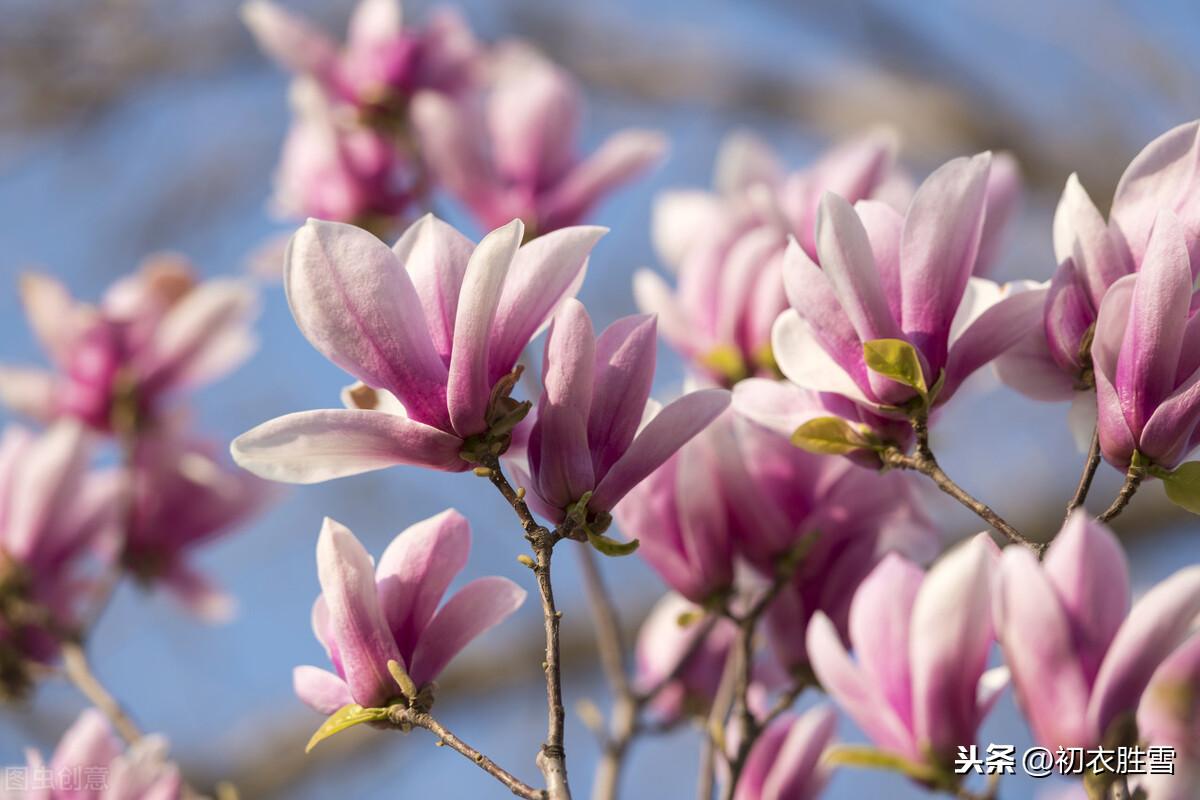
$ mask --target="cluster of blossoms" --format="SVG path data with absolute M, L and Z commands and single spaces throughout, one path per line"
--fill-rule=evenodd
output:
M 0 688 L 7 699 L 23 697 L 37 676 L 61 660 L 82 689 L 89 684 L 83 642 L 120 578 L 126 573 L 143 586 L 163 586 L 193 612 L 208 620 L 228 617 L 232 601 L 189 562 L 197 545 L 229 532 L 260 510 L 272 494 L 270 485 L 238 471 L 221 456 L 219 447 L 192 434 L 178 397 L 225 374 L 245 360 L 256 346 L 251 324 L 257 309 L 256 291 L 237 278 L 198 282 L 188 264 L 175 255 L 150 258 L 138 271 L 114 284 L 97 305 L 77 301 L 56 280 L 37 273 L 22 277 L 21 292 L 30 327 L 52 363 L 53 370 L 0 365 L 0 401 L 45 427 L 39 434 L 13 423 L 0 435 Z M 26 774 L 27 798 L 90 796 L 128 800 L 181 797 L 179 771 L 163 761 L 164 743 L 123 730 L 132 747 L 123 755 L 99 711 L 88 711 L 68 733 L 48 768 L 33 752 Z M 116 455 L 104 456 L 110 467 L 93 466 L 106 438 Z M 80 784 L 80 772 L 93 772 L 103 785 Z
M 897 166 L 892 136 L 873 131 L 790 173 L 752 136 L 735 134 L 719 155 L 714 191 L 668 192 L 655 210 L 654 238 L 676 284 L 642 270 L 633 288 L 644 314 L 620 318 L 598 334 L 577 293 L 606 229 L 580 224 L 602 194 L 646 168 L 664 149 L 657 134 L 624 131 L 583 159 L 576 152 L 580 94 L 561 69 L 522 44 L 480 45 L 457 16 L 439 11 L 421 27 L 405 23 L 395 0 L 360 0 L 344 47 L 270 1 L 252 0 L 243 15 L 264 49 L 295 73 L 295 113 L 276 187 L 285 214 L 312 217 L 293 234 L 283 259 L 284 289 L 296 325 L 316 350 L 351 376 L 336 408 L 285 413 L 235 438 L 231 455 L 255 479 L 225 470 L 166 401 L 229 370 L 250 352 L 253 295 L 237 281 L 194 282 L 178 261 L 157 260 L 88 307 L 46 277 L 24 282 L 25 305 L 57 371 L 3 369 L 0 399 L 52 426 L 41 438 L 13 428 L 0 444 L 0 678 L 19 688 L 28 662 L 47 662 L 77 636 L 87 554 L 169 588 L 208 615 L 225 607 L 186 553 L 261 507 L 266 479 L 304 485 L 402 465 L 476 476 L 497 489 L 516 514 L 543 609 L 548 727 L 536 760 L 546 788 L 528 785 L 447 730 L 434 715 L 438 677 L 469 643 L 516 612 L 526 592 L 504 577 L 476 578 L 442 601 L 470 555 L 470 524 L 452 508 L 406 529 L 374 561 L 350 530 L 326 518 L 316 543 L 319 595 L 311 624 L 332 668 L 296 667 L 295 694 L 326 718 L 308 746 L 355 725 L 428 730 L 523 798 L 569 800 L 558 612 L 550 563 L 558 545 L 580 550 L 615 696 L 613 719 L 597 726 L 604 752 L 595 797 L 615 797 L 622 758 L 635 734 L 695 722 L 712 754 L 701 781 L 722 781 L 729 800 L 815 799 L 838 766 L 890 768 L 926 789 L 981 799 L 954 764 L 1009 685 L 1037 743 L 1048 748 L 1175 747 L 1177 774 L 1142 778 L 1094 768 L 1081 784 L 1090 798 L 1187 799 L 1200 772 L 1200 565 L 1182 568 L 1131 604 L 1128 564 L 1107 522 L 1153 477 L 1177 504 L 1200 513 L 1200 467 L 1184 460 L 1200 442 L 1200 201 L 1193 197 L 1200 159 L 1200 122 L 1182 126 L 1155 140 L 1126 170 L 1107 224 L 1072 176 L 1053 222 L 1056 274 L 1047 284 L 988 279 L 1020 190 L 1014 160 L 988 152 L 947 162 L 918 184 Z M 1040 400 L 1073 399 L 1092 451 L 1062 530 L 1027 537 L 948 477 L 930 447 L 930 427 L 971 376 L 991 363 L 1009 384 Z M 94 713 L 72 728 L 53 763 L 105 766 L 127 782 L 103 797 L 177 797 L 179 773 L 141 739 L 124 755 Z M 620 639 L 594 558 L 639 553 L 668 588 L 638 634 L 635 674 L 625 675 Z M 949 545 L 931 511 L 924 478 L 980 516 L 995 532 Z M 438 189 L 453 195 L 488 232 L 477 242 L 428 213 L 385 243 Z M 659 331 L 688 366 L 687 392 L 663 405 L 651 398 Z M 1101 458 L 1126 475 L 1119 498 L 1095 520 L 1082 507 Z M 121 444 L 123 470 L 88 474 L 88 431 Z M 834 743 L 838 708 L 872 741 L 867 748 Z M 543 353 L 530 396 L 520 394 L 539 336 Z M 832 702 L 792 713 L 797 697 L 819 690 Z
M 617 133 L 584 158 L 579 155 L 576 143 L 582 108 L 581 91 L 567 73 L 522 42 L 505 42 L 490 47 L 478 41 L 458 14 L 444 9 L 433 12 L 422 25 L 405 20 L 399 0 L 359 0 L 342 46 L 312 24 L 268 0 L 250 0 L 242 14 L 264 51 L 296 76 L 291 95 L 294 119 L 278 168 L 276 207 L 285 218 L 312 217 L 355 224 L 382 233 L 394 231 L 413 210 L 428 206 L 438 189 L 452 196 L 488 231 L 516 218 L 524 221 L 528 238 L 579 223 L 600 198 L 656 163 L 666 147 L 662 137 L 653 131 L 629 130 Z

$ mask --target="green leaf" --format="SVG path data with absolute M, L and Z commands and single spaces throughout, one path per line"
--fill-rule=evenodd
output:
M 863 343 L 863 352 L 865 363 L 872 371 L 905 385 L 913 388 L 923 396 L 927 395 L 927 387 L 918 355 L 914 347 L 906 341 L 895 339 L 875 339 Z
M 848 766 L 898 772 L 914 780 L 934 786 L 944 786 L 947 778 L 942 771 L 931 765 L 910 760 L 903 757 L 867 746 L 851 745 L 840 745 L 827 750 L 823 758 L 826 763 L 832 766 Z
M 329 716 L 313 735 L 306 745 L 305 752 L 309 752 L 320 742 L 346 729 L 366 722 L 381 721 L 388 717 L 388 710 L 384 708 L 365 708 L 357 704 L 352 703 L 344 706 Z
M 627 542 L 622 542 L 604 535 L 593 532 L 589 529 L 585 529 L 590 544 L 603 555 L 611 557 L 618 557 L 632 554 L 638 549 L 640 542 L 637 538 Z
M 1194 514 L 1200 514 L 1200 461 L 1194 461 L 1183 464 L 1171 472 L 1166 472 L 1159 475 L 1163 481 L 1167 496 L 1172 502 Z
M 839 417 L 827 416 L 812 419 L 800 425 L 792 435 L 791 440 L 794 445 L 809 452 L 830 455 L 842 455 L 858 450 L 868 448 L 870 444 L 850 423 Z

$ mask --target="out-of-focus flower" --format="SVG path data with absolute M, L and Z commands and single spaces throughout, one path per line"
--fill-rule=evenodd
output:
M 1198 181 L 1194 167 L 1200 155 L 1200 120 L 1176 127 L 1151 142 L 1130 163 L 1118 184 L 1107 222 L 1102 216 L 1075 175 L 1070 175 L 1055 213 L 1053 233 L 1055 255 L 1058 266 L 1046 298 L 1044 325 L 997 362 L 1001 377 L 1009 385 L 1037 400 L 1071 399 L 1077 391 L 1090 391 L 1093 385 L 1093 337 L 1102 304 L 1110 288 L 1123 277 L 1143 269 L 1152 253 L 1151 240 L 1158 213 L 1171 212 L 1179 218 L 1177 227 L 1192 265 L 1192 273 L 1200 272 L 1200 204 L 1194 200 Z
M 857 723 L 879 748 L 943 772 L 952 770 L 958 747 L 974 744 L 979 725 L 992 706 L 1004 683 L 996 672 L 986 673 L 987 658 L 993 638 L 989 607 L 989 583 L 994 547 L 984 533 L 950 551 L 925 575 L 918 566 L 897 555 L 888 555 L 860 586 L 850 610 L 850 639 L 858 659 L 852 661 L 832 620 L 818 612 L 808 629 L 808 648 L 815 673 L 829 694 Z
M 183 796 L 183 783 L 179 767 L 167 758 L 168 742 L 160 735 L 145 736 L 126 750 L 101 712 L 89 707 L 64 734 L 47 765 L 36 750 L 28 750 L 23 785 L 8 785 L 3 796 L 25 800 L 72 800 L 76 798 L 94 798 L 98 800 L 176 800 Z M 92 774 L 102 776 L 101 786 L 94 786 L 89 778 Z M 9 767 L 8 771 L 21 769 Z
M 459 16 L 451 10 L 437 10 L 423 27 L 405 24 L 399 0 L 360 0 L 350 21 L 346 44 L 342 49 L 331 37 L 302 18 L 267 0 L 252 0 L 242 7 L 242 17 L 263 50 L 291 72 L 315 80 L 329 96 L 369 112 L 393 110 L 402 106 L 414 92 L 425 89 L 456 94 L 472 84 L 480 57 L 478 44 Z
M 649 708 L 661 724 L 671 725 L 689 716 L 702 716 L 706 714 L 718 690 L 727 661 L 737 635 L 736 624 L 721 616 L 709 629 L 699 620 L 704 611 L 677 594 L 667 594 L 657 602 L 639 631 L 636 646 L 636 668 L 635 684 L 638 691 L 647 692 L 659 689 L 649 703 Z M 695 640 L 702 634 L 705 639 L 699 643 Z M 687 663 L 679 667 L 685 657 Z
M 576 141 L 582 102 L 579 89 L 564 71 L 527 47 L 511 45 L 496 54 L 491 84 L 481 102 L 463 102 L 436 92 L 420 92 L 413 101 L 412 116 L 423 155 L 440 184 L 468 208 L 484 228 L 492 228 L 517 217 L 525 222 L 529 238 L 578 223 L 602 197 L 637 176 L 659 160 L 666 146 L 661 134 L 642 130 L 626 130 L 612 136 L 587 158 L 577 156 Z
M 1138 782 L 1152 800 L 1194 800 L 1196 787 L 1200 786 L 1200 635 L 1193 635 L 1185 644 L 1181 645 L 1155 670 L 1137 709 L 1138 737 L 1156 746 L 1174 748 L 1174 774 L 1147 776 Z
M 829 192 L 822 198 L 816 224 L 817 265 L 797 242 L 790 244 L 784 256 L 783 277 L 791 308 L 778 318 L 771 333 L 774 356 L 785 376 L 798 385 L 816 391 L 840 394 L 860 404 L 887 412 L 918 399 L 918 390 L 867 367 L 863 344 L 875 340 L 901 340 L 915 351 L 924 385 L 937 388 L 932 404 L 941 405 L 951 398 L 966 377 L 1016 344 L 1041 317 L 1045 293 L 1026 284 L 1001 286 L 973 275 L 988 214 L 988 179 L 992 157 L 986 153 L 974 157 L 955 159 L 937 170 L 918 187 L 905 216 L 876 201 L 860 201 L 856 206 Z
M 520 246 L 524 226 L 517 220 L 487 235 L 478 246 L 438 219 L 428 215 L 409 228 L 392 249 L 367 232 L 349 225 L 311 220 L 292 237 L 287 256 L 285 288 L 296 323 L 316 349 L 362 382 L 343 393 L 346 409 L 297 412 L 264 423 L 234 440 L 232 451 L 237 463 L 264 478 L 295 483 L 312 483 L 400 464 L 415 464 L 446 471 L 461 471 L 471 467 L 460 455 L 472 440 L 508 435 L 523 411 L 502 389 L 524 348 L 564 300 L 578 290 L 590 250 L 606 229 L 595 227 L 571 227 Z
M 528 480 L 523 480 L 531 507 L 554 523 L 563 522 L 571 508 L 588 496 L 586 508 L 590 515 L 607 515 L 621 499 L 729 406 L 729 392 L 715 388 L 688 393 L 659 410 L 648 401 L 655 367 L 655 319 L 651 316 L 629 316 L 616 321 L 597 338 L 584 306 L 571 297 L 557 314 L 547 337 L 543 367 L 543 386 L 527 445 Z M 522 464 L 514 468 L 523 473 Z
M 55 367 L 54 372 L 23 368 L 0 367 L 0 402 L 40 421 L 73 416 L 101 432 L 149 424 L 159 416 L 164 396 L 217 379 L 243 362 L 257 345 L 250 324 L 257 312 L 257 296 L 247 283 L 230 278 L 197 283 L 187 263 L 172 255 L 149 258 L 137 273 L 114 284 L 97 307 L 76 301 L 54 278 L 34 273 L 21 278 L 21 295 L 32 330 Z
M 300 80 L 293 85 L 291 93 L 294 117 L 284 145 L 276 177 L 274 204 L 279 215 L 289 218 L 311 217 L 359 224 L 372 229 L 381 227 L 376 221 L 389 221 L 402 213 L 419 187 L 412 185 L 414 173 L 402 154 L 385 136 L 374 129 L 338 118 L 324 95 L 310 80 Z
M 178 431 L 165 427 L 138 441 L 132 459 L 133 496 L 121 542 L 120 560 L 142 583 L 163 585 L 199 616 L 216 621 L 226 619 L 233 612 L 232 601 L 206 578 L 187 563 L 188 554 L 205 543 L 226 534 L 262 510 L 271 495 L 270 485 L 240 470 L 231 469 L 216 460 L 216 449 L 206 442 L 186 438 Z
M 1169 470 L 1179 464 L 1200 442 L 1200 315 L 1195 314 L 1196 298 L 1188 252 L 1187 227 L 1172 213 L 1166 210 L 1158 215 L 1137 274 L 1119 279 L 1108 291 L 1101 306 L 1092 349 L 1098 405 L 1098 431 L 1103 454 L 1110 463 L 1123 469 L 1130 465 L 1135 452 L 1156 466 Z
M 671 588 L 693 602 L 703 604 L 729 593 L 734 581 L 734 545 L 730 505 L 740 500 L 730 496 L 720 480 L 719 460 L 729 456 L 728 445 L 732 443 L 728 411 L 722 417 L 685 445 L 663 465 L 630 491 L 616 507 L 614 517 L 623 534 L 640 541 L 639 555 L 645 558 Z
M 336 674 L 309 665 L 295 668 L 294 689 L 302 701 L 326 715 L 351 702 L 367 707 L 381 707 L 402 694 L 388 667 L 388 661 L 397 661 L 419 689 L 432 682 L 456 654 L 479 635 L 503 621 L 523 603 L 526 592 L 505 577 L 485 577 L 469 582 L 442 605 L 442 598 L 454 577 L 464 568 L 470 549 L 470 529 L 468 521 L 452 509 L 409 527 L 394 539 L 382 556 L 377 567 L 351 531 L 327 517 L 317 544 L 317 563 L 322 592 L 313 609 L 313 630 L 327 651 Z
M 834 710 L 826 705 L 809 710 L 801 715 L 788 713 L 781 715 L 764 730 L 750 751 L 733 797 L 739 800 L 816 800 L 828 782 L 830 770 L 820 759 L 835 735 L 837 720 Z
M 835 148 L 804 169 L 787 174 L 767 145 L 748 133 L 738 132 L 725 139 L 716 161 L 713 192 L 678 190 L 664 193 L 656 199 L 653 222 L 655 244 L 661 259 L 679 277 L 675 291 L 656 273 L 643 269 L 635 275 L 634 294 L 642 311 L 658 314 L 664 339 L 710 379 L 727 386 L 750 374 L 775 374 L 770 351 L 770 328 L 787 305 L 780 267 L 788 236 L 793 235 L 815 256 L 812 243 L 818 201 L 823 191 L 833 191 L 854 201 L 870 197 L 887 197 L 902 203 L 908 198 L 904 178 L 894 167 L 894 136 L 879 130 Z
M 1111 740 L 1132 717 L 1154 672 L 1188 636 L 1193 621 L 1200 612 L 1200 566 L 1183 569 L 1145 593 L 1130 612 L 1128 567 L 1119 543 L 1109 530 L 1079 510 L 1068 521 L 1050 547 L 1041 566 L 1027 549 L 1009 546 L 1002 555 L 994 597 L 994 618 L 998 637 L 1011 673 L 1019 702 L 1037 741 L 1048 748 L 1127 744 Z
M 9 426 L 0 439 L 0 660 L 3 664 L 5 689 L 17 692 L 23 687 L 18 663 L 25 659 L 49 662 L 57 651 L 56 640 L 73 628 L 81 598 L 90 588 L 81 570 L 83 558 L 90 552 L 98 552 L 113 531 L 116 484 L 101 475 L 87 473 L 88 449 L 83 429 L 74 419 L 56 422 L 46 433 L 36 436 L 21 428 Z

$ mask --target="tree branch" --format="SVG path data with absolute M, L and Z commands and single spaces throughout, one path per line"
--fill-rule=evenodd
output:
M 132 745 L 139 741 L 142 737 L 141 731 L 116 700 L 96 677 L 92 671 L 82 645 L 74 641 L 66 640 L 61 643 L 61 652 L 66 675 L 82 694 L 109 720 L 113 727 L 126 743 Z
M 546 792 L 529 786 L 499 766 L 493 761 L 452 733 L 428 713 L 397 705 L 391 708 L 388 719 L 392 724 L 405 729 L 409 726 L 419 727 L 429 731 L 438 737 L 438 746 L 447 746 L 464 756 L 508 788 L 516 796 L 530 800 L 546 800 Z
M 1098 428 L 1096 428 L 1093 433 L 1086 462 L 1078 484 L 1074 494 L 1066 509 L 1066 517 L 1069 518 L 1073 512 L 1084 504 L 1094 478 L 1101 459 L 1101 453 L 1099 441 Z
M 1146 470 L 1144 466 L 1132 462 L 1126 474 L 1125 480 L 1117 496 L 1109 507 L 1102 514 L 1097 517 L 1098 521 L 1106 523 L 1118 516 L 1127 506 L 1142 483 L 1146 476 Z
M 554 546 L 562 537 L 558 531 L 551 532 L 537 523 L 524 500 L 524 490 L 515 490 L 504 475 L 497 455 L 490 453 L 481 456 L 476 473 L 489 479 L 515 511 L 534 553 L 533 568 L 542 604 L 545 632 L 545 655 L 543 665 L 546 679 L 548 712 L 547 735 L 535 762 L 545 778 L 548 800 L 570 800 L 571 796 L 568 780 L 564 745 L 565 711 L 562 697 L 559 632 L 561 613 L 556 609 L 551 578 L 551 563 Z

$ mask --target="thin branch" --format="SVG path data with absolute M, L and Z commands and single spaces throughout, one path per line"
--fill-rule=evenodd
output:
M 547 796 L 545 791 L 533 788 L 502 768 L 493 761 L 452 733 L 428 713 L 400 706 L 394 706 L 389 715 L 389 720 L 392 724 L 405 728 L 410 725 L 428 730 L 438 737 L 439 746 L 448 746 L 474 763 L 509 789 L 513 794 L 526 800 L 544 800 Z
M 736 676 L 740 666 L 737 664 L 738 654 L 735 650 L 727 657 L 720 682 L 705 723 L 697 791 L 697 800 L 712 800 L 715 781 L 716 763 L 717 756 L 726 757 L 724 735 L 725 725 L 734 703 Z
M 1102 514 L 1098 516 L 1097 520 L 1106 523 L 1118 516 L 1127 506 L 1142 483 L 1146 476 L 1146 470 L 1144 466 L 1135 463 L 1130 465 L 1123 484 L 1117 496 L 1109 507 Z
M 880 455 L 886 465 L 896 468 L 913 470 L 927 476 L 944 492 L 969 509 L 1012 542 L 1022 544 L 1030 548 L 1040 557 L 1047 544 L 1028 539 L 987 505 L 976 499 L 958 485 L 942 470 L 929 446 L 927 420 L 924 416 L 913 417 L 912 424 L 917 436 L 917 446 L 915 455 L 906 455 L 896 447 L 888 447 Z
M 126 743 L 132 745 L 139 741 L 142 737 L 140 730 L 116 700 L 96 677 L 92 671 L 82 645 L 74 641 L 62 641 L 61 652 L 66 675 L 82 694 L 109 720 L 113 727 Z
M 515 511 L 534 553 L 533 567 L 542 603 L 545 632 L 545 655 L 543 663 L 546 681 L 548 714 L 547 736 L 539 751 L 536 762 L 544 777 L 549 800 L 570 800 L 571 796 L 568 780 L 564 745 L 565 709 L 562 697 L 559 632 L 561 613 L 556 609 L 551 578 L 551 563 L 554 546 L 562 537 L 558 530 L 552 532 L 537 523 L 524 500 L 524 490 L 515 490 L 504 475 L 497 455 L 489 453 L 480 457 L 477 474 L 488 478 Z
M 1098 431 L 1098 426 L 1093 433 L 1085 465 L 1074 494 L 1066 509 L 1066 517 L 1069 518 L 1073 512 L 1084 504 L 1088 494 L 1101 459 L 1101 454 Z

